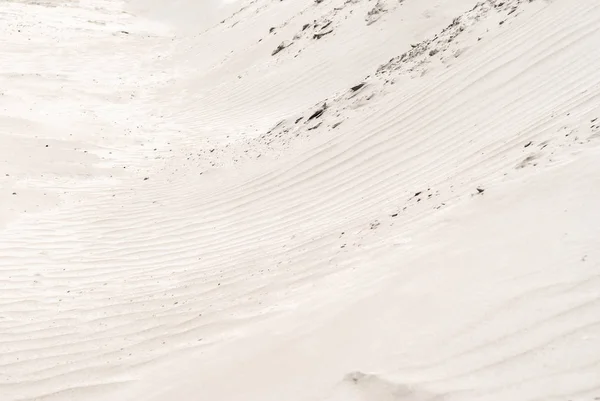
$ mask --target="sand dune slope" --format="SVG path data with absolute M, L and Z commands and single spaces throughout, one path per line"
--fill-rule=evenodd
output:
M 10 1 L 0 4 L 0 326 L 0 400 L 295 400 L 352 401 L 433 400 L 596 400 L 600 398 L 600 85 L 600 4 L 593 0 L 431 0 L 332 0 L 205 2 Z

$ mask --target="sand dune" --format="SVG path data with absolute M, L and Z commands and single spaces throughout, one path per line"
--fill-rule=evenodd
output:
M 435 0 L 207 1 L 4 1 L 0 6 L 0 189 L 0 400 L 296 400 L 300 401 L 551 400 L 591 401 L 600 398 L 600 210 L 600 72 L 600 4 L 593 0 Z

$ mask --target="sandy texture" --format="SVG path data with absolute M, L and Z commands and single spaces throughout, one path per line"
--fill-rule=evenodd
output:
M 430 401 L 592 401 L 600 399 L 600 13 L 598 0 L 241 0 L 237 2 L 197 1 L 44 0 L 0 2 L 0 401 L 44 401 Z

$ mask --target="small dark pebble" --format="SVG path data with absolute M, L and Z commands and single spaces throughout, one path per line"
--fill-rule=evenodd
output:
M 313 39 L 320 39 L 325 36 L 333 32 L 332 28 L 331 30 L 325 32 L 321 32 L 313 35 Z
M 322 107 L 316 111 L 309 117 L 307 121 L 310 121 L 317 118 L 321 117 L 327 108 L 327 106 L 325 102 Z
M 364 82 L 359 84 L 358 84 L 350 88 L 352 92 L 353 91 L 354 92 L 362 88 L 365 84 Z

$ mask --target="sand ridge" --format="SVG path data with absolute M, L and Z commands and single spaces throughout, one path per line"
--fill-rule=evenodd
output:
M 600 76 L 597 72 L 600 8 L 593 0 L 519 1 L 284 1 L 258 0 L 188 7 L 184 4 L 83 1 L 75 2 L 4 2 L 0 9 L 4 41 L 0 125 L 2 231 L 0 235 L 0 400 L 199 400 L 296 400 L 562 399 L 593 400 L 600 395 L 597 378 L 598 350 L 597 225 Z M 190 18 L 206 9 L 202 20 Z

